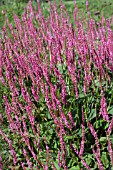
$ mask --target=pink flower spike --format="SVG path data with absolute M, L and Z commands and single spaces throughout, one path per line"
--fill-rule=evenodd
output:
M 87 0 L 86 3 L 86 10 L 88 11 L 89 2 Z
M 107 111 L 107 107 L 106 100 L 103 94 L 102 93 L 101 104 L 100 113 L 105 121 L 109 122 L 109 116 Z
M 2 161 L 2 157 L 0 155 L 0 170 L 2 170 L 3 166 Z
M 112 167 L 113 165 L 113 153 L 112 144 L 108 136 L 108 149 L 111 161 Z
M 107 131 L 107 132 L 110 136 L 110 134 L 113 128 L 113 116 L 112 119 Z

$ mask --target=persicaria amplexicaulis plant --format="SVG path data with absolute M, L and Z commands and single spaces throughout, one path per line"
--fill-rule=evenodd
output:
M 11 155 L 10 161 L 5 164 L 5 156 L 3 151 L 0 157 L 0 169 L 4 169 L 5 166 L 14 168 L 17 167 L 20 169 L 29 170 L 56 170 L 87 169 L 89 170 L 93 168 L 103 170 L 113 167 L 113 145 L 112 141 L 113 117 L 113 74 L 113 32 L 110 25 L 110 20 L 105 19 L 103 15 L 101 22 L 97 23 L 91 18 L 88 7 L 88 1 L 85 6 L 88 12 L 88 19 L 82 20 L 79 17 L 78 8 L 75 2 L 73 13 L 73 25 L 70 21 L 70 17 L 64 5 L 60 3 L 60 12 L 58 12 L 56 3 L 50 3 L 50 9 L 48 17 L 45 17 L 42 10 L 39 2 L 37 2 L 37 8 L 33 6 L 31 0 L 28 6 L 25 10 L 20 20 L 16 14 L 14 15 L 15 29 L 7 18 L 5 22 L 0 43 L 0 80 L 3 86 L 3 97 L 5 112 L 0 114 L 0 133 L 2 140 L 6 142 L 8 148 L 7 152 Z M 3 127 L 7 127 L 7 131 Z

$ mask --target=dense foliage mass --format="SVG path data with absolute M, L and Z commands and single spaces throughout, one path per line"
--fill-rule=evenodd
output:
M 88 19 L 81 20 L 78 15 L 78 9 L 76 4 L 73 12 L 74 24 L 71 23 L 69 16 L 64 5 L 61 3 L 59 14 L 56 3 L 50 5 L 49 14 L 48 19 L 44 17 L 38 1 L 38 10 L 33 6 L 30 0 L 28 7 L 24 11 L 21 21 L 16 14 L 14 15 L 15 27 L 7 20 L 2 31 L 2 38 L 0 41 L 0 80 L 2 84 L 3 104 L 6 114 L 0 113 L 0 133 L 2 140 L 6 142 L 6 153 L 3 148 L 0 158 L 0 169 L 12 169 L 14 168 L 28 170 L 52 170 L 75 170 L 84 169 L 91 170 L 98 169 L 103 170 L 113 167 L 113 139 L 112 135 L 113 119 L 113 33 L 110 27 L 110 21 L 105 19 L 103 15 L 101 22 L 97 23 L 90 17 L 90 13 L 88 13 Z M 88 2 L 86 6 L 88 11 Z

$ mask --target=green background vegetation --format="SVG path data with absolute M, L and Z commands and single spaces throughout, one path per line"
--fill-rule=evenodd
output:
M 28 0 L 0 0 L 0 31 L 4 24 L 4 15 L 2 14 L 2 10 L 4 10 L 5 11 L 7 16 L 9 20 L 9 21 L 13 22 L 13 14 L 15 13 L 19 16 L 21 17 L 22 12 L 23 14 L 24 9 L 27 5 Z M 111 18 L 111 17 L 113 14 L 113 4 L 111 0 L 103 1 L 105 0 L 89 0 L 89 10 L 91 14 L 91 15 L 97 22 L 101 18 L 102 14 L 104 14 L 106 18 Z M 62 0 L 66 6 L 67 9 L 70 15 L 71 16 L 72 16 L 72 12 L 74 7 L 74 5 L 73 1 Z M 86 11 L 85 4 L 85 0 L 76 0 L 78 6 L 80 10 L 81 11 L 85 12 Z M 44 0 L 40 0 L 41 4 L 42 5 L 44 14 L 46 15 L 49 4 L 44 2 L 46 1 Z M 33 0 L 34 5 L 37 5 L 36 0 Z M 57 4 L 59 4 L 59 2 L 61 1 L 57 0 Z
M 21 15 L 25 9 L 23 8 L 27 6 L 27 0 L 0 0 L 0 37 L 2 34 L 2 28 L 4 24 L 5 18 L 7 16 L 9 20 L 14 25 L 13 16 L 15 12 L 21 19 Z M 89 10 L 91 14 L 91 15 L 95 20 L 97 22 L 101 19 L 102 15 L 103 13 L 105 17 L 106 18 L 112 18 L 113 14 L 113 4 L 111 0 L 103 1 L 105 0 L 89 0 Z M 2 152 L 3 158 L 3 162 L 5 163 L 4 170 L 10 165 L 11 158 L 9 154 L 7 154 L 7 153 L 9 149 L 8 145 L 5 142 L 4 144 L 4 140 L 0 138 L 0 152 Z M 4 106 L 2 96 L 3 92 L 9 93 L 8 92 L 2 85 L 0 81 L 0 113 L 4 114 Z M 72 17 L 74 6 L 74 5 L 73 1 L 63 1 L 70 15 L 72 21 L 73 21 Z M 80 11 L 80 14 L 87 14 L 85 4 L 85 0 L 76 0 L 77 2 L 78 7 Z M 48 17 L 47 16 L 48 12 L 47 11 L 49 7 L 49 4 L 42 0 L 41 1 L 41 5 L 43 10 L 44 16 Z M 10 134 L 10 131 L 9 131 L 7 122 L 3 125 L 0 124 L 0 128 L 4 129 L 4 133 L 9 134 Z M 107 168 L 108 160 L 104 158 L 106 158 L 106 152 L 103 152 L 103 156 L 102 154 L 104 164 L 107 164 L 105 165 Z M 95 126 L 103 126 L 103 122 L 101 121 L 97 121 Z M 92 120 L 94 116 L 95 116 L 93 111 L 91 117 Z M 100 138 L 100 140 L 103 140 L 103 146 L 104 144 L 104 140 L 106 140 L 107 139 Z M 91 103 L 95 102 L 91 100 L 92 95 L 91 97 L 90 95 L 90 99 Z M 47 125 L 48 127 L 49 125 L 48 123 L 45 124 L 45 130 Z M 34 5 L 37 5 L 36 1 L 33 1 Z M 81 96 L 80 102 L 80 104 L 83 99 Z M 57 0 L 57 3 L 59 7 L 59 0 Z M 10 136 L 10 139 L 15 137 Z M 5 13 L 4 15 L 2 12 L 3 10 Z M 16 140 L 20 140 L 16 138 L 15 142 L 16 144 Z M 90 160 L 89 156 L 87 159 L 89 159 L 88 161 Z M 46 131 L 45 134 L 43 135 L 46 135 Z M 68 138 L 67 141 L 69 140 Z M 50 121 L 49 123 L 51 123 Z M 21 154 L 20 152 L 19 154 Z

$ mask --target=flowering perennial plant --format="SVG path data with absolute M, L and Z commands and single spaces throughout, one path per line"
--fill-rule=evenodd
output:
M 54 4 L 50 3 L 50 12 L 48 18 L 45 18 L 39 2 L 37 1 L 38 5 L 37 9 L 33 7 L 31 0 L 28 6 L 25 10 L 20 20 L 16 14 L 14 15 L 15 29 L 7 18 L 2 33 L 2 38 L 0 41 L 0 80 L 3 85 L 3 97 L 5 110 L 5 114 L 0 113 L 0 134 L 4 140 L 8 145 L 8 150 L 12 156 L 9 163 L 12 167 L 18 166 L 19 169 L 29 170 L 52 170 L 84 169 L 98 169 L 102 170 L 113 167 L 113 140 L 112 136 L 113 122 L 113 49 L 113 33 L 110 26 L 110 20 L 106 20 L 103 15 L 101 22 L 97 23 L 91 17 L 88 12 L 89 17 L 84 21 L 80 20 L 78 16 L 78 8 L 76 2 L 73 13 L 74 23 L 70 23 L 70 18 L 64 5 L 61 3 L 59 13 L 57 8 L 56 1 Z M 5 158 L 3 154 L 0 157 L 0 170 L 4 167 Z M 2 127 L 4 123 L 7 127 L 7 131 Z M 86 7 L 88 11 L 88 1 Z

